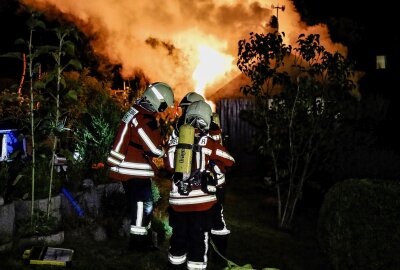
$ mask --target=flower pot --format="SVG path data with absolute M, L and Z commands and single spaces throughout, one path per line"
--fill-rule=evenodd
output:
M 49 218 L 47 218 L 47 211 L 48 199 L 39 199 L 34 201 L 34 208 L 35 214 L 33 217 L 33 223 L 30 223 L 31 219 L 31 200 L 21 200 L 15 201 L 15 214 L 16 234 L 19 239 L 18 245 L 32 245 L 37 244 L 52 245 L 61 244 L 64 240 L 64 232 L 61 227 L 61 196 L 59 194 L 51 198 L 50 213 Z
M 50 246 L 55 245 L 55 246 L 60 245 L 64 242 L 64 230 L 63 230 L 47 235 L 39 235 L 24 237 L 20 239 L 19 240 L 18 245 L 21 246 L 46 245 Z
M 31 209 L 31 200 L 16 200 L 15 203 L 15 221 L 17 222 L 21 221 L 28 220 L 30 219 Z M 61 219 L 61 213 L 60 209 L 61 203 L 61 198 L 60 194 L 56 194 L 58 195 L 52 197 L 51 200 L 50 216 L 55 217 L 60 223 Z M 39 199 L 34 201 L 34 209 L 37 209 L 44 212 L 47 212 L 48 199 L 46 198 L 44 199 Z

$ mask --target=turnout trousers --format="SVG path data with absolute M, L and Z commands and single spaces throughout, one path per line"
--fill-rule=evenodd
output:
M 172 235 L 170 239 L 170 246 L 168 256 L 170 265 L 177 266 L 182 265 L 186 263 L 187 269 L 192 270 L 207 269 L 207 253 L 209 249 L 209 238 L 212 222 L 212 215 L 213 209 L 205 211 L 181 212 L 174 211 L 170 206 L 169 211 L 169 222 L 172 229 Z
M 216 190 L 217 202 L 213 207 L 213 217 L 211 233 L 210 237 L 214 244 L 217 249 L 221 255 L 226 256 L 226 251 L 228 243 L 228 238 L 230 234 L 230 230 L 227 227 L 224 217 L 223 209 L 223 205 L 225 197 L 224 188 L 220 187 Z M 210 252 L 211 259 L 216 262 L 220 262 L 223 263 L 224 261 L 219 255 L 215 253 L 211 247 Z
M 129 249 L 139 250 L 146 249 L 151 245 L 151 234 L 148 233 L 151 225 L 151 221 L 153 210 L 153 204 L 151 186 L 151 179 L 137 179 L 135 178 L 122 182 L 126 196 L 128 204 L 128 211 L 131 222 L 130 229 L 130 236 Z

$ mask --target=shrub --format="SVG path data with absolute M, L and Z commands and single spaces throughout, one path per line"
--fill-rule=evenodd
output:
M 105 163 L 108 154 L 113 142 L 115 134 L 115 129 L 101 116 L 92 115 L 90 118 L 89 124 L 81 129 L 76 130 L 75 134 L 76 140 L 76 149 L 80 156 L 83 167 L 80 169 L 85 169 L 82 174 L 94 180 L 96 184 L 103 184 L 107 179 L 108 171 L 108 167 L 104 167 L 93 170 L 91 168 L 92 164 Z M 72 165 L 76 166 L 77 164 Z
M 397 253 L 400 248 L 400 199 L 400 182 L 371 179 L 349 179 L 335 184 L 327 193 L 321 208 L 318 223 L 318 237 L 322 248 L 327 255 L 334 269 L 347 270 L 361 269 L 365 270 L 374 269 L 400 269 L 400 258 Z

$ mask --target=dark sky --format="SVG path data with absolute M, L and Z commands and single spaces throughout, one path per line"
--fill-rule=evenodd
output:
M 16 15 L 16 11 L 19 3 L 15 0 L 0 0 L 0 31 L 1 35 L 0 50 L 0 54 L 11 52 L 15 47 L 14 43 L 17 38 L 24 36 L 21 31 L 26 28 L 25 19 L 19 19 Z M 21 65 L 18 60 L 13 60 L 6 58 L 0 58 L 1 63 L 0 66 L 0 77 L 15 77 L 15 70 L 22 70 L 18 67 Z M 21 73 L 17 73 L 19 77 Z

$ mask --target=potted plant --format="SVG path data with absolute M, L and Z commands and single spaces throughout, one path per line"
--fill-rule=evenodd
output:
M 51 186 L 49 185 L 50 155 L 46 155 L 42 153 L 38 155 L 36 166 L 35 197 L 32 202 L 31 185 L 31 160 L 17 160 L 11 163 L 10 174 L 15 180 L 11 182 L 8 198 L 13 201 L 15 212 L 15 229 L 14 236 L 23 243 L 27 242 L 35 242 L 56 243 L 64 240 L 64 233 L 61 222 L 62 218 L 61 213 L 61 198 L 60 193 L 62 182 L 62 178 L 57 174 Z M 49 203 L 48 196 L 50 187 L 53 194 L 50 201 L 50 207 L 48 207 Z M 31 211 L 32 207 L 34 210 L 32 215 Z
M 17 229 L 16 231 L 16 235 L 19 240 L 19 246 L 34 245 L 42 244 L 45 245 L 61 245 L 64 241 L 64 230 L 61 225 L 58 219 L 54 216 L 48 216 L 46 211 L 43 211 L 35 207 L 33 218 L 29 217 L 24 220 L 24 219 L 17 221 L 16 225 Z M 32 219 L 32 223 L 28 222 Z

